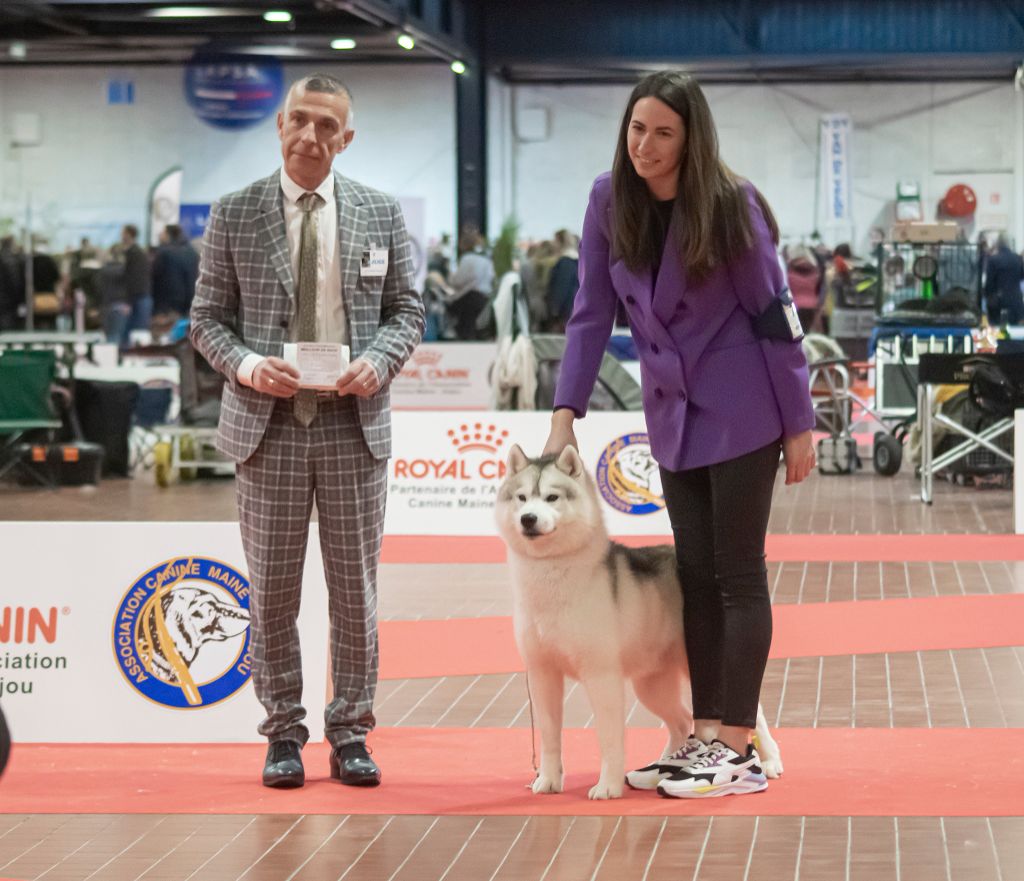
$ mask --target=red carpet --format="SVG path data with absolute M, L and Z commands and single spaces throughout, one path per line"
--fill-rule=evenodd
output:
M 936 562 L 961 561 L 1024 560 L 1024 536 L 1010 535 L 930 534 L 862 534 L 842 535 L 820 534 L 811 535 L 775 534 L 768 536 L 767 553 L 769 561 L 851 562 L 855 561 Z M 504 545 L 497 536 L 445 536 L 385 535 L 381 557 L 383 563 L 500 563 L 506 560 Z M 617 540 L 632 546 L 669 543 L 669 535 L 643 536 L 618 536 Z
M 9 813 L 448 814 L 660 815 L 665 814 L 868 816 L 1020 816 L 1024 786 L 1024 731 L 1017 729 L 781 729 L 777 734 L 787 773 L 761 794 L 696 802 L 671 800 L 628 790 L 625 798 L 612 802 L 589 802 L 585 793 L 596 780 L 598 765 L 596 734 L 589 729 L 565 732 L 566 793 L 536 797 L 524 787 L 532 778 L 528 729 L 399 729 L 379 729 L 370 740 L 384 772 L 385 785 L 373 790 L 355 790 L 327 780 L 327 750 L 324 744 L 309 745 L 304 752 L 309 780 L 303 790 L 270 791 L 257 783 L 265 749 L 257 745 L 68 745 L 16 747 L 2 785 L 2 810 Z M 635 728 L 629 732 L 627 759 L 632 766 L 649 760 L 664 745 L 661 731 Z
M 1024 645 L 1024 594 L 1009 594 L 780 605 L 774 607 L 773 658 L 806 657 Z M 513 638 L 511 617 L 380 622 L 380 676 L 385 679 L 421 678 L 517 672 L 523 669 Z

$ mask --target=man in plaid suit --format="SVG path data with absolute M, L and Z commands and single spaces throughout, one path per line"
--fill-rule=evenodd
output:
M 340 80 L 317 74 L 293 83 L 277 121 L 284 167 L 213 205 L 204 239 L 199 277 L 191 314 L 191 338 L 196 348 L 225 378 L 217 447 L 237 463 L 237 492 L 242 540 L 249 568 L 254 688 L 267 714 L 258 729 L 269 741 L 263 784 L 290 788 L 305 783 L 300 750 L 308 738 L 301 701 L 302 679 L 297 625 L 303 566 L 312 505 L 316 501 L 329 601 L 333 697 L 326 709 L 326 735 L 331 744 L 331 776 L 351 785 L 377 786 L 381 772 L 365 748 L 366 735 L 374 727 L 373 702 L 377 679 L 376 574 L 383 528 L 387 459 L 392 451 L 388 386 L 422 337 L 424 308 L 414 288 L 411 251 L 397 200 L 332 172 L 332 160 L 350 144 L 354 133 L 351 95 Z M 297 341 L 348 343 L 353 359 L 332 391 L 299 390 L 298 370 L 282 359 L 284 343 Z

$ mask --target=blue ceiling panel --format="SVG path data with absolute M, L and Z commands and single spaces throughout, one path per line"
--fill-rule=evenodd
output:
M 932 72 L 948 67 L 1007 75 L 1024 57 L 1024 0 L 834 0 L 830 2 L 799 2 L 787 0 L 712 2 L 708 0 L 633 0 L 564 0 L 555 3 L 544 0 L 484 0 L 486 51 L 490 63 L 507 71 L 532 65 L 550 69 L 599 68 L 639 69 L 645 65 L 673 63 L 766 70 L 782 66 L 805 68 L 858 64 L 860 68 L 925 66 Z

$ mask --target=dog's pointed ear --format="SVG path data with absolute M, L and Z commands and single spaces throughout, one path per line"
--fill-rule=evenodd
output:
M 581 458 L 576 448 L 571 445 L 567 445 L 558 457 L 556 461 L 556 467 L 564 473 L 575 479 L 581 476 L 584 470 L 584 466 Z
M 507 463 L 507 467 L 510 474 L 515 474 L 528 467 L 529 461 L 526 455 L 518 444 L 514 444 L 510 449 Z

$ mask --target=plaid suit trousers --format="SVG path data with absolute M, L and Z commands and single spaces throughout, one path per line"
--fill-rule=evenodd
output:
M 294 419 L 292 400 L 277 400 L 261 444 L 253 455 L 237 467 L 236 484 L 242 539 L 249 571 L 254 688 L 267 714 L 257 730 L 271 741 L 292 740 L 304 744 L 309 737 L 301 701 L 302 673 L 297 623 L 311 508 L 316 501 L 329 602 L 333 697 L 325 711 L 325 733 L 333 748 L 364 739 L 374 725 L 373 705 L 378 673 L 377 612 L 377 566 L 382 537 L 386 493 L 387 461 L 373 457 L 363 436 L 354 398 L 320 397 L 314 422 L 307 428 Z

